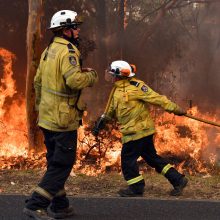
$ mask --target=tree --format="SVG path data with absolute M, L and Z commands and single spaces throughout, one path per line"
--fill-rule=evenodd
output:
M 26 105 L 27 123 L 28 133 L 29 149 L 33 149 L 38 150 L 42 149 L 42 138 L 38 128 L 37 129 L 36 123 L 37 119 L 37 115 L 34 108 L 35 104 L 34 86 L 33 85 L 34 77 L 39 63 L 41 51 L 41 18 L 43 15 L 43 0 L 29 0 L 29 12 L 27 32 L 27 66 L 26 89 Z

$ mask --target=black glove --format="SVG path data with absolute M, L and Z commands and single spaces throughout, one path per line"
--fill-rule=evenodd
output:
M 95 125 L 92 130 L 92 133 L 94 136 L 98 136 L 99 132 L 100 129 Z
M 187 114 L 186 110 L 183 109 L 179 107 L 173 111 L 174 114 L 179 116 L 186 115 Z
M 95 123 L 95 124 L 92 130 L 92 134 L 95 136 L 98 136 L 100 130 L 104 128 L 105 126 L 106 120 L 104 115 L 102 115 Z

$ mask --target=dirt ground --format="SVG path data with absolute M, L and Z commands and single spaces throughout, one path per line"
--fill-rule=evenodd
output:
M 146 182 L 145 192 L 144 197 L 154 199 L 158 198 L 163 199 L 193 199 L 197 200 L 201 199 L 210 200 L 220 200 L 220 175 L 206 175 L 186 176 L 189 180 L 189 184 L 184 191 L 183 195 L 178 197 L 173 197 L 169 196 L 169 192 L 172 188 L 168 181 L 164 177 L 160 175 L 155 172 L 150 171 L 150 172 L 144 174 L 144 178 Z M 113 197 L 118 196 L 117 191 L 121 188 L 126 187 L 126 183 L 120 173 L 112 172 L 107 174 L 101 174 L 97 176 L 87 176 L 83 174 L 77 173 L 70 176 L 66 185 L 66 190 L 69 196 L 90 196 Z M 40 179 L 43 175 L 44 171 L 34 170 L 4 170 L 0 172 L 0 194 L 18 194 L 29 195 Z

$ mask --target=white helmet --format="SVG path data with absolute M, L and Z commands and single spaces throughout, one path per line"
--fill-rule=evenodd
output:
M 60 27 L 64 27 L 74 25 L 80 24 L 83 22 L 78 21 L 77 18 L 77 13 L 75 11 L 67 10 L 62 10 L 57 12 L 52 16 L 51 23 L 49 28 L 47 29 L 55 29 Z
M 112 75 L 116 76 L 120 76 L 133 77 L 135 74 L 136 69 L 135 65 L 131 65 L 125 61 L 119 60 L 117 61 L 113 61 L 110 66 L 110 71 L 109 71 Z

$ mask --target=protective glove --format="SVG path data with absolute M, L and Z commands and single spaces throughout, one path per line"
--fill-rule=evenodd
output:
M 187 114 L 186 110 L 181 108 L 181 107 L 178 106 L 173 112 L 175 115 L 182 116 Z
M 100 129 L 95 125 L 92 129 L 92 133 L 94 136 L 98 136 L 99 134 Z
M 98 136 L 100 130 L 104 128 L 105 126 L 106 121 L 105 116 L 106 115 L 102 115 L 95 123 L 95 124 L 92 130 L 92 134 L 95 136 Z

